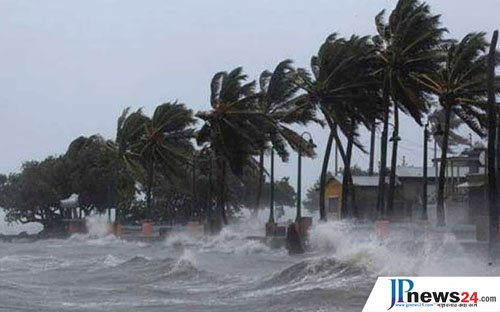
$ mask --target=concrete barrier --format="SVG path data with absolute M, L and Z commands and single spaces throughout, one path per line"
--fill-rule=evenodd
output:
M 287 230 L 286 241 L 286 246 L 289 253 L 290 254 L 299 254 L 304 253 L 305 249 L 304 242 L 305 237 L 301 234 L 301 229 L 299 223 L 296 222 L 289 225 Z
M 377 220 L 375 224 L 375 233 L 379 236 L 386 236 L 389 234 L 390 230 L 389 225 L 389 221 L 387 220 Z
M 188 232 L 193 233 L 197 233 L 203 231 L 204 227 L 202 223 L 203 222 L 197 221 L 191 221 L 187 223 L 186 227 Z
M 287 228 L 283 225 L 278 225 L 277 223 L 269 222 L 267 223 L 266 224 L 266 237 L 286 237 Z
M 219 218 L 212 218 L 214 219 L 210 219 L 206 220 L 203 226 L 204 230 L 204 233 L 207 235 L 215 235 L 219 234 L 222 229 L 222 220 Z
M 144 221 L 142 224 L 142 229 L 141 234 L 145 236 L 152 236 L 153 234 L 153 225 L 152 223 L 148 221 Z
M 267 237 L 271 236 L 275 236 L 276 229 L 277 227 L 277 223 L 273 222 L 267 222 L 265 225 L 265 234 Z
M 113 223 L 112 226 L 112 231 L 113 235 L 117 236 L 118 238 L 122 233 L 122 227 L 120 223 Z
M 307 236 L 309 233 L 309 231 L 312 226 L 312 217 L 302 217 L 298 220 L 299 234 L 302 236 Z
M 81 219 L 73 219 L 69 220 L 66 220 L 66 230 L 68 234 L 85 233 L 87 233 L 88 230 L 87 229 L 85 220 Z

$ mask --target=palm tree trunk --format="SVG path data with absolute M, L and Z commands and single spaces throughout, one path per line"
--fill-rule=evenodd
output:
M 257 194 L 256 203 L 254 209 L 254 214 L 257 215 L 259 208 L 260 210 L 260 205 L 262 194 L 262 190 L 264 182 L 264 150 L 261 150 L 259 156 L 259 164 L 258 183 Z
M 379 173 L 378 195 L 377 198 L 377 210 L 379 218 L 383 219 L 386 217 L 385 212 L 385 183 L 387 159 L 387 148 L 388 134 L 390 102 L 389 99 L 388 87 L 386 82 L 384 82 L 383 93 L 383 103 L 385 111 L 384 112 L 383 128 L 381 140 L 380 166 Z
M 225 225 L 227 225 L 228 221 L 226 211 L 226 191 L 225 193 L 226 187 L 226 163 L 223 159 L 222 162 L 222 170 L 221 179 L 222 177 L 221 184 L 221 195 L 220 193 L 221 201 L 221 211 L 220 209 L 222 219 Z
M 328 169 L 329 158 L 330 158 L 333 141 L 334 138 L 336 142 L 336 148 L 340 153 L 345 164 L 346 160 L 346 155 L 337 132 L 337 127 L 335 123 L 331 120 L 327 111 L 323 108 L 320 108 L 328 125 L 330 129 L 330 133 L 328 138 L 321 172 L 320 179 L 320 221 L 327 221 L 326 210 L 325 190 L 326 184 L 326 177 Z
M 370 152 L 369 165 L 368 172 L 369 176 L 373 176 L 374 172 L 374 165 L 375 147 L 375 143 L 376 125 L 376 121 L 374 121 L 372 127 L 371 131 L 370 144 Z
M 389 216 L 392 215 L 394 207 L 395 183 L 397 164 L 398 137 L 399 129 L 399 116 L 398 109 L 396 103 L 394 103 L 394 124 L 392 145 L 392 149 L 391 164 L 389 185 L 387 203 L 387 213 Z
M 447 105 L 445 109 L 445 120 L 443 138 L 443 144 L 441 154 L 440 165 L 438 186 L 437 203 L 437 226 L 445 226 L 444 196 L 446 167 L 447 163 L 447 156 L 449 136 L 449 131 L 451 112 L 451 108 Z
M 328 164 L 331 152 L 334 136 L 334 130 L 330 128 L 330 133 L 328 138 L 325 152 L 323 162 L 320 179 L 320 204 L 319 202 L 320 208 L 320 221 L 327 221 L 325 195 L 326 179 L 328 168 Z
M 210 152 L 209 158 L 208 177 L 208 193 L 207 208 L 207 212 L 206 214 L 207 220 L 211 220 L 214 207 L 214 194 L 213 171 L 213 152 Z
M 152 214 L 152 193 L 154 178 L 154 163 L 152 159 L 151 159 L 148 164 L 147 174 L 146 189 L 146 211 L 145 218 L 150 221 Z
M 488 58 L 488 74 L 487 78 L 488 96 L 488 192 L 489 214 L 489 243 L 490 251 L 491 253 L 498 239 L 497 233 L 498 223 L 498 210 L 497 199 L 498 194 L 496 177 L 495 158 L 496 154 L 495 149 L 497 125 L 497 108 L 495 92 L 495 68 L 496 64 L 495 60 L 496 48 L 498 37 L 498 31 L 495 30 L 493 35 Z
M 344 165 L 343 178 L 342 185 L 341 212 L 341 216 L 352 217 L 353 213 L 352 209 L 353 207 L 353 199 L 351 196 L 351 200 L 349 204 L 349 197 L 353 191 L 350 189 L 352 180 L 350 166 L 351 159 L 352 155 L 353 143 L 354 141 L 351 133 L 348 138 L 346 154 Z

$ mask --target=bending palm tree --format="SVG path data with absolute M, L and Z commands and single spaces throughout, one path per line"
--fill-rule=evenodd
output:
M 337 131 L 337 127 L 348 139 L 348 150 L 350 143 L 362 148 L 356 139 L 356 124 L 358 120 L 373 120 L 374 116 L 366 117 L 374 111 L 366 108 L 376 108 L 376 102 L 372 100 L 377 93 L 372 91 L 377 88 L 374 78 L 371 74 L 374 60 L 373 47 L 370 43 L 368 37 L 361 37 L 353 36 L 347 40 L 343 38 L 337 38 L 337 34 L 331 34 L 320 48 L 318 55 L 311 59 L 312 78 L 304 69 L 297 69 L 297 84 L 307 93 L 299 99 L 306 105 L 310 105 L 320 110 L 330 129 L 329 136 L 324 157 L 320 180 L 320 220 L 326 220 L 325 199 L 325 193 L 326 175 L 332 146 L 334 138 L 344 164 L 345 176 L 349 178 L 350 153 L 344 149 Z M 360 108 L 359 103 L 373 103 L 373 106 L 364 105 L 364 110 Z M 347 184 L 343 184 L 343 189 L 347 190 Z M 345 204 L 342 209 L 346 209 Z
M 427 105 L 422 88 L 412 79 L 411 74 L 427 73 L 432 72 L 438 68 L 439 55 L 434 50 L 437 44 L 441 42 L 441 37 L 445 29 L 439 27 L 439 15 L 431 15 L 429 6 L 416 0 L 399 0 L 388 21 L 384 22 L 384 11 L 380 12 L 375 19 L 378 35 L 373 38 L 376 45 L 380 62 L 380 68 L 377 73 L 382 81 L 382 92 L 384 111 L 380 158 L 379 189 L 377 203 L 377 207 L 380 217 L 385 217 L 385 181 L 387 161 L 387 144 L 390 106 L 393 106 L 394 125 L 393 142 L 387 210 L 391 212 L 393 208 L 397 153 L 397 145 L 399 130 L 399 109 L 412 116 L 415 121 L 420 125 L 422 116 L 427 109 Z
M 216 198 L 218 214 L 227 225 L 225 206 L 226 171 L 228 165 L 236 176 L 242 176 L 244 166 L 251 163 L 251 158 L 264 148 L 267 136 L 267 121 L 262 114 L 256 112 L 257 97 L 254 93 L 255 82 L 244 83 L 248 77 L 241 72 L 243 68 L 239 67 L 230 72 L 220 72 L 214 75 L 211 84 L 211 111 L 199 112 L 195 115 L 205 122 L 197 136 L 197 141 L 199 145 L 207 144 L 213 152 L 216 159 L 217 169 L 218 190 Z
M 147 216 L 149 217 L 152 211 L 153 190 L 155 181 L 155 172 L 158 166 L 161 166 L 167 179 L 183 176 L 182 165 L 188 162 L 192 153 L 192 145 L 190 141 L 193 135 L 192 127 L 195 122 L 192 111 L 186 108 L 184 104 L 170 102 L 159 105 L 151 118 L 145 116 L 140 109 L 130 114 L 128 108 L 124 111 L 118 121 L 118 128 L 116 140 L 119 152 L 127 165 L 143 186 L 146 197 Z
M 440 105 L 445 111 L 443 141 L 440 164 L 437 201 L 437 219 L 438 225 L 445 225 L 444 200 L 445 176 L 452 115 L 454 114 L 476 133 L 481 136 L 485 135 L 486 116 L 485 112 L 486 106 L 485 98 L 487 94 L 486 79 L 487 60 L 484 53 L 488 45 L 484 37 L 485 33 L 470 33 L 459 42 L 452 41 L 442 44 L 442 50 L 445 60 L 439 70 L 434 73 L 415 75 L 415 79 L 430 92 L 438 96 Z
M 446 113 L 444 109 L 440 108 L 441 109 L 435 109 L 428 115 L 428 119 L 430 127 L 429 132 L 434 135 L 434 139 L 441 150 L 443 149 L 443 137 L 444 136 L 440 135 L 444 126 L 446 117 Z M 459 129 L 464 123 L 458 116 L 452 112 L 450 117 L 449 128 L 448 149 L 452 154 L 454 148 L 460 145 L 465 145 L 469 144 L 469 140 L 458 132 Z
M 298 151 L 308 157 L 313 157 L 315 154 L 312 146 L 297 133 L 285 125 L 298 123 L 304 125 L 311 121 L 322 123 L 315 116 L 315 111 L 309 106 L 302 106 L 297 103 L 296 94 L 299 88 L 294 82 L 294 73 L 291 60 L 285 60 L 278 64 L 274 72 L 264 71 L 260 76 L 259 82 L 260 88 L 258 103 L 256 111 L 268 118 L 272 126 L 266 140 L 271 141 L 271 154 L 275 149 L 284 162 L 288 160 L 289 154 L 286 148 L 287 144 L 291 146 L 293 150 Z M 257 196 L 257 210 L 259 206 L 263 182 L 264 180 L 264 149 L 259 151 L 259 182 Z M 270 222 L 274 222 L 273 211 L 273 203 L 270 204 Z M 272 186 L 275 181 L 271 181 Z

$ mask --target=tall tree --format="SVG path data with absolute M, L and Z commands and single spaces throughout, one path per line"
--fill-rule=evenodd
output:
M 23 163 L 21 172 L 10 174 L 0 185 L 0 204 L 6 211 L 6 221 L 24 223 L 36 222 L 42 224 L 46 233 L 61 232 L 63 229 L 63 223 L 64 213 L 59 204 L 60 200 L 68 197 L 72 192 L 71 188 L 70 173 L 62 156 L 58 157 L 49 157 L 42 161 L 31 161 Z
M 495 149 L 497 129 L 498 107 L 496 100 L 497 89 L 495 87 L 496 49 L 498 38 L 498 32 L 496 29 L 493 34 L 492 40 L 489 48 L 487 78 L 488 111 L 488 194 L 489 216 L 489 234 L 490 252 L 498 240 L 498 193 L 496 175 L 496 153 Z
M 446 118 L 446 113 L 444 109 L 440 108 L 435 108 L 427 117 L 430 126 L 429 133 L 435 137 L 433 137 L 440 149 L 444 148 L 443 147 L 443 138 L 442 133 L 444 126 Z M 460 127 L 464 125 L 464 123 L 457 115 L 452 112 L 450 119 L 449 125 L 448 146 L 448 151 L 453 153 L 455 148 L 461 145 L 466 145 L 470 143 L 468 138 L 464 136 L 460 133 Z
M 441 45 L 441 51 L 444 56 L 444 60 L 439 69 L 433 73 L 421 74 L 414 74 L 415 79 L 424 87 L 438 97 L 440 106 L 444 109 L 445 113 L 438 185 L 437 206 L 437 221 L 440 226 L 445 224 L 444 202 L 445 176 L 452 115 L 454 114 L 459 118 L 471 129 L 480 136 L 485 136 L 486 118 L 485 110 L 486 106 L 487 86 L 486 82 L 487 58 L 484 53 L 488 45 L 484 33 L 469 33 L 460 42 L 454 41 L 447 41 Z
M 243 68 L 239 67 L 229 72 L 220 72 L 215 74 L 211 83 L 211 95 L 210 102 L 212 110 L 199 112 L 195 115 L 205 122 L 197 135 L 197 141 L 199 145 L 207 145 L 213 153 L 216 162 L 218 187 L 216 199 L 218 214 L 226 224 L 227 222 L 226 209 L 226 184 L 227 166 L 237 176 L 241 176 L 246 165 L 253 166 L 254 162 L 252 156 L 258 155 L 259 151 L 263 150 L 268 136 L 269 120 L 257 111 L 257 96 L 254 91 L 255 87 L 255 80 L 245 84 L 247 77 L 243 72 Z
M 111 141 L 106 141 L 101 135 L 93 135 L 89 137 L 81 136 L 71 142 L 63 158 L 67 167 L 68 175 L 69 173 L 71 191 L 79 195 L 79 201 L 80 207 L 87 215 L 92 209 L 96 208 L 101 211 L 111 208 L 118 208 L 122 205 L 131 202 L 135 194 L 135 182 L 128 173 L 124 164 L 120 159 L 118 154 L 115 149 L 110 149 Z
M 299 134 L 288 126 L 294 124 L 306 125 L 310 120 L 322 124 L 322 122 L 316 118 L 314 109 L 310 106 L 305 106 L 298 103 L 296 95 L 299 88 L 294 82 L 294 71 L 291 60 L 284 60 L 278 64 L 273 72 L 265 71 L 260 74 L 259 83 L 260 90 L 258 100 L 257 111 L 272 122 L 273 126 L 270 131 L 266 140 L 270 142 L 271 148 L 276 151 L 283 161 L 287 161 L 289 157 L 289 153 L 287 149 L 287 145 L 291 146 L 293 150 L 298 151 L 303 155 L 310 157 L 315 157 L 314 148 Z M 262 186 L 264 179 L 264 149 L 259 151 L 259 186 L 257 192 L 257 208 L 259 207 L 262 190 Z
M 338 38 L 336 34 L 331 34 L 320 48 L 317 56 L 313 56 L 311 60 L 311 68 L 312 76 L 303 69 L 297 69 L 297 79 L 299 86 L 307 93 L 302 96 L 303 103 L 316 107 L 322 113 L 330 131 L 322 167 L 320 182 L 320 220 L 326 220 L 325 197 L 325 191 L 326 175 L 333 141 L 334 139 L 344 164 L 344 173 L 348 173 L 349 169 L 350 155 L 343 146 L 339 136 L 338 129 L 348 138 L 347 142 L 362 148 L 357 139 L 356 125 L 359 120 L 373 119 L 372 108 L 377 106 L 373 99 L 377 93 L 373 91 L 376 84 L 372 73 L 374 58 L 374 49 L 368 37 L 353 36 L 348 39 Z M 347 184 L 343 186 L 347 190 Z
M 399 135 L 399 127 L 398 110 L 410 115 L 420 126 L 422 115 L 427 111 L 427 105 L 422 88 L 412 79 L 412 74 L 419 73 L 431 73 L 438 68 L 439 60 L 439 54 L 435 52 L 435 48 L 441 41 L 442 34 L 447 30 L 440 27 L 440 16 L 431 14 L 429 6 L 417 0 L 399 0 L 387 21 L 384 21 L 385 10 L 376 15 L 375 21 L 378 35 L 373 38 L 377 48 L 380 64 L 380 68 L 378 72 L 382 83 L 383 103 L 384 108 L 383 127 L 381 142 L 379 184 L 379 189 L 377 203 L 377 209 L 381 217 L 385 217 L 385 181 L 387 170 L 387 155 L 389 116 L 391 105 L 394 117 L 393 146 L 387 206 L 387 210 L 392 211 L 394 198 L 395 180 L 397 153 L 397 143 Z
M 155 184 L 155 174 L 160 166 L 162 173 L 169 181 L 182 176 L 185 168 L 184 164 L 189 163 L 192 152 L 192 145 L 190 141 L 194 132 L 192 128 L 195 122 L 192 111 L 186 108 L 184 104 L 173 102 L 168 102 L 157 106 L 151 118 L 144 115 L 141 109 L 129 114 L 127 108 L 118 121 L 118 130 L 116 140 L 119 152 L 128 166 L 140 182 L 146 197 L 146 217 L 151 212 L 153 203 L 153 191 Z

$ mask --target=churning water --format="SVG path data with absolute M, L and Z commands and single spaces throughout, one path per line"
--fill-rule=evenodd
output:
M 262 235 L 264 223 L 246 216 L 237 223 L 227 227 L 217 236 L 209 237 L 178 234 L 162 242 L 150 243 L 126 242 L 109 235 L 105 230 L 105 222 L 97 217 L 90 219 L 90 234 L 75 235 L 68 239 L 31 242 L 0 243 L 0 311 L 246 311 L 360 311 L 378 275 L 500 275 L 499 267 L 488 266 L 486 258 L 463 246 L 451 233 L 432 234 L 408 231 L 393 232 L 389 238 L 380 239 L 369 230 L 344 222 L 333 222 L 317 225 L 312 230 L 310 242 L 311 251 L 301 256 L 289 256 L 284 249 L 271 249 L 258 241 L 246 239 L 251 235 Z

